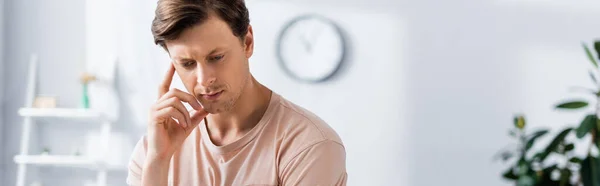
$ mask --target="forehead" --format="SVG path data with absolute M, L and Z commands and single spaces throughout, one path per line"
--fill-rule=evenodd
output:
M 173 59 L 182 58 L 188 58 L 208 55 L 211 52 L 216 49 L 230 48 L 236 45 L 240 45 L 239 39 L 235 36 L 226 22 L 215 16 L 209 16 L 207 20 L 200 24 L 198 24 L 183 31 L 178 38 L 174 40 L 166 41 L 165 43 L 170 55 Z

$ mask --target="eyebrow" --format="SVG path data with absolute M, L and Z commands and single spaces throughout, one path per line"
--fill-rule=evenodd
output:
M 185 57 L 184 58 L 174 57 L 174 59 L 173 60 L 177 62 L 191 61 L 194 59 Z
M 194 59 L 186 57 L 180 57 L 176 56 L 172 59 L 175 61 L 190 61 L 194 60 Z M 207 56 L 213 55 L 214 54 L 220 51 L 224 51 L 226 49 L 222 48 L 216 48 L 212 50 Z

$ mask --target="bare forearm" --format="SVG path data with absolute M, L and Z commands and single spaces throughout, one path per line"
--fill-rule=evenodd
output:
M 148 158 L 144 164 L 144 166 L 142 176 L 142 186 L 164 186 L 168 185 L 168 175 L 170 160 L 170 158 L 163 158 L 165 159 L 157 158 Z

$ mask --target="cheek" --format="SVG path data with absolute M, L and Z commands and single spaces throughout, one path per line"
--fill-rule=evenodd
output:
M 189 78 L 183 79 L 182 80 L 182 81 L 187 90 L 191 93 L 195 93 L 193 91 L 197 81 L 196 78 L 192 77 Z
M 239 61 L 230 61 L 228 65 L 227 64 L 225 68 L 226 70 L 220 75 L 223 75 L 223 78 L 226 78 L 227 83 L 234 87 L 238 87 L 243 83 L 246 78 L 248 71 L 245 62 L 241 60 L 237 60 Z
M 178 71 L 179 78 L 180 78 L 184 86 L 187 90 L 188 92 L 193 94 L 194 92 L 194 88 L 197 83 L 197 79 L 194 71 Z

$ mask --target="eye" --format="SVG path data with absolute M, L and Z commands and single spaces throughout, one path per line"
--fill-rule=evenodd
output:
M 218 56 L 214 56 L 209 58 L 209 62 L 217 62 L 223 59 L 224 55 L 216 55 Z
M 191 61 L 185 61 L 180 64 L 185 68 L 190 68 L 194 66 L 195 62 L 196 61 L 189 60 Z

